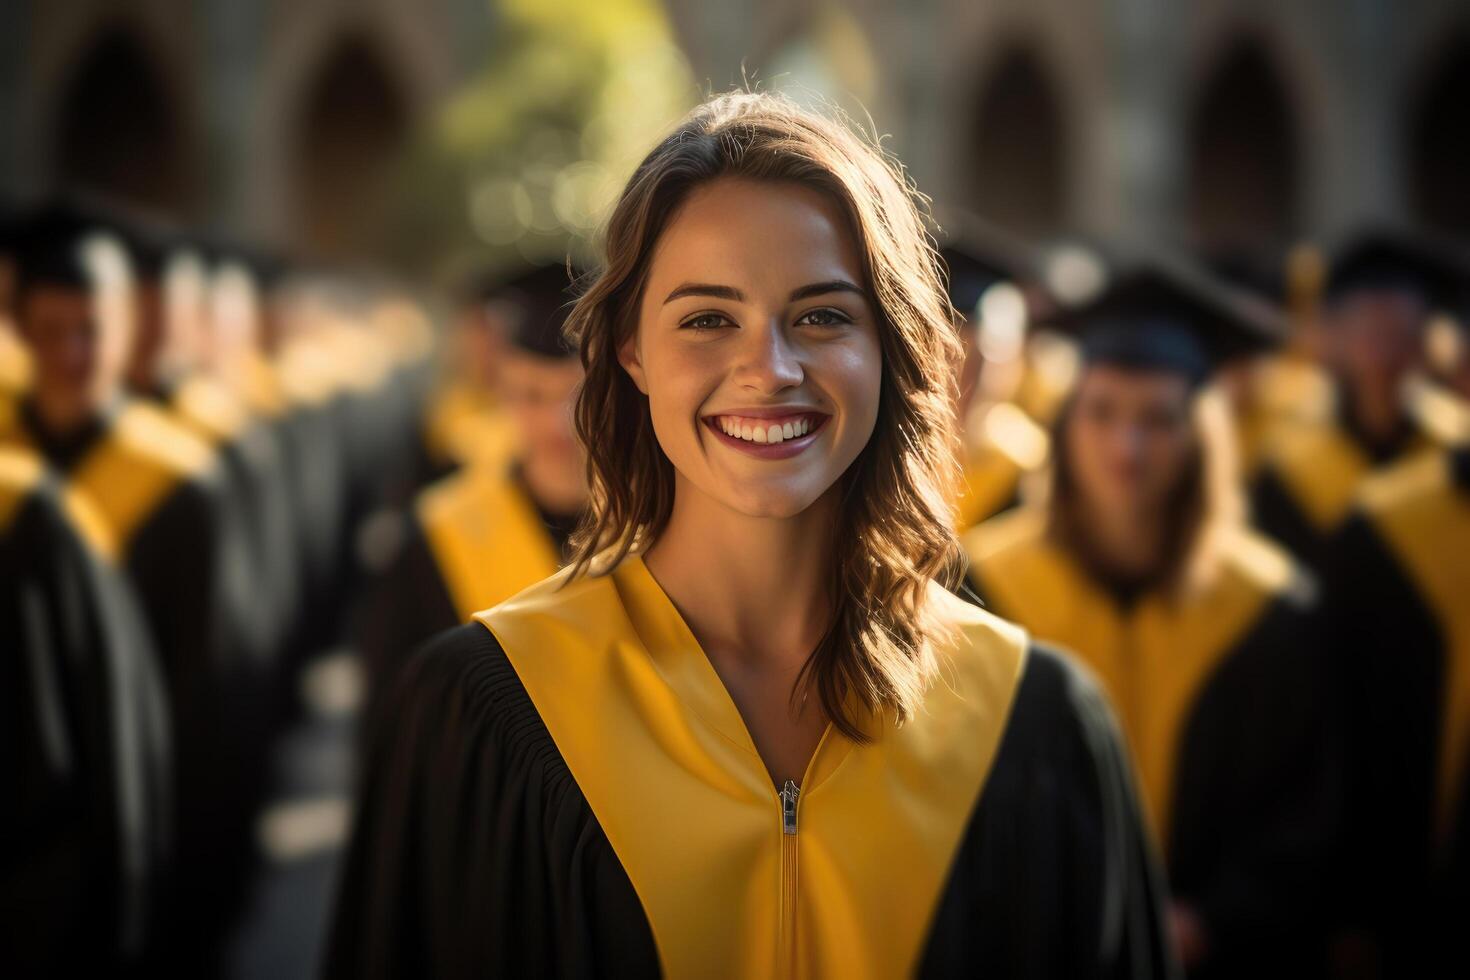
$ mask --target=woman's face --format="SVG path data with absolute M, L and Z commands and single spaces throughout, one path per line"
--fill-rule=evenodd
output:
M 788 517 L 801 513 L 835 484 L 868 442 L 877 420 L 882 371 L 877 308 L 868 296 L 859 251 L 842 210 L 825 196 L 799 184 L 720 179 L 696 189 L 670 222 L 656 246 L 641 301 L 637 329 L 619 353 L 622 364 L 648 399 L 655 435 L 676 470 L 677 493 L 698 492 L 739 513 L 756 517 Z
M 1169 372 L 1129 370 L 1105 365 L 1088 367 L 1080 378 L 1063 442 L 1078 491 L 1093 513 L 1135 516 L 1150 512 L 1165 513 L 1166 505 L 1183 478 L 1195 441 L 1190 388 L 1185 379 Z

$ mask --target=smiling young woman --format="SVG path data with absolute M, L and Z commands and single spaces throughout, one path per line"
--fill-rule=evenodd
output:
M 895 163 L 845 128 L 771 95 L 723 95 L 694 111 L 635 170 L 608 224 L 605 263 L 567 320 L 587 371 L 576 422 L 589 456 L 591 503 L 568 569 L 434 641 L 409 667 L 374 733 L 328 961 L 332 976 L 462 975 L 885 976 L 989 973 L 1010 977 L 1162 976 L 1170 972 L 1150 854 L 1114 724 L 1091 684 L 1017 628 L 952 596 L 960 551 L 952 530 L 954 332 L 916 196 Z

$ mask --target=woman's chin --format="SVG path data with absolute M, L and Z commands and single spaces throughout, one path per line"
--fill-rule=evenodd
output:
M 768 486 L 764 487 L 725 487 L 717 497 L 726 509 L 743 517 L 781 520 L 794 518 L 808 511 L 822 495 L 820 491 L 786 486 Z

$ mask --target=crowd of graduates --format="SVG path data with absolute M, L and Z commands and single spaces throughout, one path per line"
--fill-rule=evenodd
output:
M 973 228 L 939 242 L 966 357 L 957 367 L 956 406 L 964 431 L 954 509 L 969 563 L 964 595 L 1067 652 L 1100 680 L 1130 746 L 1138 791 L 1168 883 L 1174 946 L 1192 976 L 1424 976 L 1455 949 L 1470 903 L 1470 268 L 1445 244 L 1389 229 L 1279 258 L 1112 254 L 1090 246 L 1034 251 Z M 0 253 L 0 655 L 5 801 L 0 807 L 0 971 L 10 976 L 136 970 L 212 976 L 249 885 L 269 747 L 296 710 L 293 681 L 311 655 L 343 641 L 362 654 L 372 706 L 421 643 L 556 571 L 588 496 L 571 410 L 583 367 L 560 332 L 576 287 L 565 264 L 497 271 L 461 284 L 436 331 L 426 306 L 390 282 L 295 264 L 255 248 L 194 234 L 90 199 L 62 197 L 5 217 Z

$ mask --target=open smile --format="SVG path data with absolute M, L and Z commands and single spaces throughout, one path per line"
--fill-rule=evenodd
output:
M 816 441 L 817 436 L 830 418 L 828 414 L 811 411 L 800 411 L 757 415 L 725 414 L 705 416 L 701 420 L 715 435 L 717 439 L 737 450 L 760 459 L 786 459 L 799 454 Z

